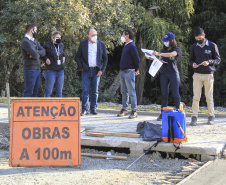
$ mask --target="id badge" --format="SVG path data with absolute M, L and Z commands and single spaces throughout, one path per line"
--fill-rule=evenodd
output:
M 57 65 L 61 65 L 61 60 L 57 60 Z

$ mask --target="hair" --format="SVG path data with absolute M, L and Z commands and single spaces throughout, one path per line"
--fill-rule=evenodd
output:
M 90 32 L 92 30 L 97 30 L 94 28 L 90 28 L 87 32 L 88 36 Z
M 205 34 L 203 28 L 198 27 L 194 29 L 193 34 L 194 37 L 199 36 Z
M 59 34 L 60 36 L 61 34 L 61 32 L 59 31 L 53 31 L 51 34 L 52 37 L 54 37 Z
M 176 40 L 174 39 L 172 40 L 170 40 L 169 43 L 169 47 L 164 46 L 166 45 L 163 46 L 163 51 L 162 49 L 163 52 L 172 50 L 178 47 L 177 44 Z
M 25 33 L 28 33 L 30 30 L 35 28 L 36 27 L 37 27 L 35 23 L 28 23 L 25 28 Z
M 129 39 L 133 40 L 134 36 L 134 33 L 132 29 L 125 29 L 125 31 L 124 29 L 122 33 L 126 34 L 124 35 L 129 35 Z

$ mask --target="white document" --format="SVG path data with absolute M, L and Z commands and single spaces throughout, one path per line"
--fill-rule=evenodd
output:
M 163 64 L 160 60 L 156 58 L 157 59 L 154 59 L 149 69 L 149 71 L 148 71 L 151 76 L 155 77 L 155 76 Z
M 148 59 L 152 58 L 150 59 L 156 59 L 155 55 L 153 55 L 151 54 L 155 51 L 154 50 L 150 50 L 142 48 L 141 49 L 143 53 L 144 51 L 146 58 L 150 58 Z

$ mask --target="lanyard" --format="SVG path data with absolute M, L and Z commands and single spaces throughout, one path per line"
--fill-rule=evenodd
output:
M 58 51 L 57 49 L 54 44 L 54 48 L 55 48 L 57 55 L 59 61 L 60 50 L 59 49 L 59 43 L 58 46 Z

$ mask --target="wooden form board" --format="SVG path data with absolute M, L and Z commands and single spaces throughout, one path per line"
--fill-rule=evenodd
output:
M 10 144 L 9 165 L 14 167 L 19 166 L 80 166 L 81 162 L 81 152 L 80 129 L 80 100 L 77 98 L 37 98 L 13 98 L 11 101 L 11 111 Z

